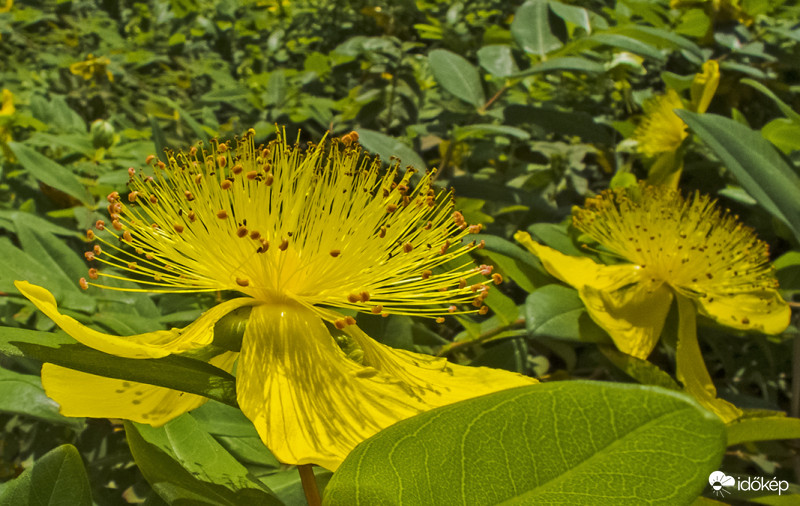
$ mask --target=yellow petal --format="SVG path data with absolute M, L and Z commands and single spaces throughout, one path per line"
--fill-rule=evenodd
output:
M 588 257 L 575 257 L 564 254 L 554 249 L 540 244 L 533 240 L 527 232 L 518 231 L 513 237 L 541 260 L 543 265 L 550 274 L 577 289 L 581 289 L 585 284 L 590 283 L 597 288 L 606 289 L 610 287 L 617 287 L 626 282 L 623 278 L 630 276 L 630 271 L 635 266 L 629 265 L 606 266 L 598 264 Z
M 701 313 L 724 325 L 743 330 L 756 330 L 768 334 L 779 334 L 787 328 L 790 322 L 791 309 L 776 290 L 762 290 L 731 295 L 719 293 L 707 293 L 705 297 L 695 298 Z
M 196 321 L 182 329 L 161 330 L 137 335 L 123 337 L 106 334 L 92 329 L 65 315 L 59 313 L 55 299 L 51 293 L 43 288 L 24 281 L 15 281 L 15 285 L 20 292 L 70 336 L 85 345 L 106 353 L 127 358 L 158 358 L 205 346 L 213 341 L 213 326 L 221 318 L 236 308 L 255 303 L 252 298 L 239 298 L 224 302 L 203 313 Z
M 334 471 L 357 444 L 398 421 L 415 415 L 430 408 L 493 390 L 475 382 L 494 381 L 491 371 L 476 369 L 474 376 L 462 375 L 461 370 L 429 357 L 419 364 L 420 370 L 394 377 L 348 359 L 339 348 L 320 317 L 309 309 L 296 304 L 258 306 L 253 309 L 245 334 L 237 378 L 237 397 L 242 410 L 253 422 L 263 441 L 280 461 L 290 464 L 315 463 Z M 374 360 L 376 356 L 386 352 L 368 347 L 369 359 L 395 373 L 414 366 L 412 354 L 403 353 Z M 531 384 L 533 380 L 509 373 L 502 373 L 504 383 L 501 387 Z M 443 380 L 452 383 L 439 387 L 436 381 Z
M 691 101 L 691 107 L 694 112 L 703 113 L 707 110 L 720 82 L 719 63 L 715 60 L 709 60 L 704 63 L 702 67 L 702 72 L 695 75 L 690 89 Z
M 646 359 L 654 348 L 661 334 L 673 297 L 672 291 L 663 283 L 655 287 L 644 282 L 639 282 L 610 292 L 587 285 L 579 293 L 592 319 L 602 328 L 608 332 L 619 350 L 637 358 Z
M 67 417 L 119 418 L 159 426 L 184 413 L 198 407 L 207 401 L 205 397 L 138 382 L 114 379 L 73 370 L 52 364 L 47 363 L 42 366 L 42 382 L 48 396 L 60 405 L 60 413 Z M 214 365 L 230 371 L 238 353 L 227 352 L 209 361 Z
M 676 375 L 679 381 L 683 384 L 686 391 L 691 395 L 702 405 L 719 416 L 726 423 L 741 417 L 744 413 L 734 405 L 722 399 L 717 398 L 717 392 L 705 365 L 697 338 L 695 309 L 693 303 L 681 294 L 677 298 L 679 313 L 679 320 L 678 343 L 676 357 Z

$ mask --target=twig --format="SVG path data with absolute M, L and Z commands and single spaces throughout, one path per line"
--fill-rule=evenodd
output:
M 525 326 L 525 318 L 519 318 L 510 324 L 492 329 L 483 333 L 472 339 L 468 340 L 451 343 L 443 347 L 435 356 L 443 356 L 463 347 L 480 344 L 489 340 L 499 334 L 506 331 L 522 328 Z
M 308 506 L 321 506 L 321 500 L 317 486 L 313 470 L 313 465 L 309 464 L 297 466 L 301 479 L 302 485 Z

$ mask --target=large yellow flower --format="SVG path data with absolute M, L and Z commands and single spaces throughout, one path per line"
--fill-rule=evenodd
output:
M 445 360 L 387 347 L 371 339 L 355 325 L 355 319 L 330 308 L 376 313 L 436 316 L 479 311 L 492 281 L 489 267 L 475 268 L 465 253 L 481 245 L 461 242 L 464 236 L 479 227 L 467 225 L 447 194 L 434 190 L 429 173 L 412 186 L 413 170 L 401 171 L 396 164 L 384 175 L 378 161 L 364 157 L 352 134 L 320 145 L 289 145 L 282 136 L 265 147 L 255 148 L 252 129 L 234 146 L 213 143 L 208 153 L 193 147 L 188 153 L 169 154 L 169 165 L 150 158 L 154 170 L 131 174 L 128 196 L 109 195 L 111 223 L 97 222 L 101 232 L 87 231 L 88 238 L 99 241 L 85 256 L 112 269 L 89 269 L 90 280 L 109 278 L 132 280 L 151 287 L 150 292 L 235 291 L 247 295 L 218 304 L 186 328 L 122 337 L 99 333 L 58 312 L 53 296 L 43 288 L 19 281 L 18 290 L 70 335 L 87 346 L 121 357 L 146 358 L 185 353 L 208 360 L 215 366 L 231 371 L 237 358 L 237 398 L 243 412 L 252 420 L 264 442 L 281 462 L 297 464 L 315 463 L 334 470 L 356 444 L 391 424 L 434 407 L 508 388 L 533 383 L 531 378 L 502 371 L 453 365 Z M 204 398 L 160 387 L 101 377 L 45 363 L 42 373 L 45 389 L 67 416 L 120 417 L 157 426 L 205 402 Z M 241 307 L 252 308 L 241 343 L 221 342 L 213 327 L 224 316 Z M 80 280 L 84 288 L 100 282 Z
M 789 325 L 790 309 L 777 291 L 777 284 L 769 260 L 767 245 L 756 237 L 752 230 L 740 224 L 735 216 L 719 210 L 708 196 L 697 194 L 685 199 L 676 189 L 640 185 L 636 187 L 609 190 L 587 200 L 585 206 L 573 212 L 573 225 L 598 243 L 603 249 L 627 262 L 611 265 L 601 265 L 586 257 L 571 257 L 533 241 L 528 233 L 518 232 L 514 237 L 540 258 L 548 272 L 577 289 L 592 319 L 607 331 L 620 351 L 644 359 L 650 354 L 660 336 L 673 299 L 677 298 L 682 330 L 679 339 L 678 362 L 679 379 L 716 397 L 699 353 L 694 324 L 696 311 L 726 326 L 772 334 L 781 333 Z

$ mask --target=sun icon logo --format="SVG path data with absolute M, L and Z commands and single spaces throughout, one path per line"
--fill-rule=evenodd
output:
M 714 494 L 720 497 L 727 493 L 731 493 L 722 487 L 731 487 L 735 486 L 735 480 L 733 477 L 725 475 L 722 471 L 715 471 L 710 474 L 708 480 L 714 492 Z

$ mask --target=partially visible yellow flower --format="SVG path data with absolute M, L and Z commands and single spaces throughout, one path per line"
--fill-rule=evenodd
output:
M 5 4 L 1 6 L 0 7 L 0 13 L 10 12 L 13 7 L 13 0 L 5 0 Z
M 717 21 L 730 21 L 735 20 L 745 25 L 749 26 L 753 22 L 753 18 L 742 8 L 740 0 L 670 0 L 670 8 L 675 9 L 680 9 L 703 8 L 708 16 Z
M 84 61 L 71 64 L 69 68 L 72 74 L 80 76 L 86 80 L 90 80 L 97 79 L 105 75 L 109 81 L 113 82 L 113 75 L 107 67 L 111 62 L 109 58 L 105 57 L 95 57 L 90 53 Z
M 770 263 L 767 245 L 756 237 L 752 230 L 740 224 L 736 217 L 721 211 L 708 196 L 697 193 L 686 199 L 678 191 L 664 186 L 654 187 L 641 184 L 637 187 L 609 190 L 587 200 L 585 206 L 573 212 L 573 226 L 599 243 L 603 249 L 626 262 L 612 265 L 601 265 L 586 257 L 571 257 L 533 241 L 528 233 L 518 232 L 514 237 L 537 256 L 552 275 L 576 288 L 592 319 L 607 331 L 620 351 L 644 360 L 651 352 L 660 336 L 673 299 L 677 298 L 684 331 L 679 338 L 678 375 L 690 391 L 706 391 L 701 396 L 724 418 L 735 418 L 737 410 L 729 405 L 721 407 L 699 354 L 693 323 L 695 310 L 725 326 L 774 334 L 782 332 L 789 325 L 790 309 L 777 291 L 778 285 Z
M 452 196 L 434 189 L 430 172 L 412 186 L 413 170 L 401 171 L 397 163 L 385 174 L 379 161 L 366 158 L 356 143 L 355 132 L 321 145 L 289 145 L 283 137 L 257 149 L 252 129 L 235 146 L 213 143 L 208 152 L 193 147 L 188 153 L 169 154 L 168 166 L 151 156 L 152 174 L 132 171 L 128 195 L 109 194 L 110 223 L 99 222 L 88 238 L 99 241 L 85 256 L 111 269 L 90 268 L 88 277 L 133 280 L 149 288 L 129 291 L 171 292 L 234 291 L 244 295 L 215 306 L 186 328 L 122 337 L 99 333 L 58 312 L 53 296 L 43 288 L 17 281 L 18 290 L 76 340 L 106 353 L 135 359 L 187 353 L 230 371 L 237 357 L 237 398 L 242 411 L 252 420 L 261 438 L 280 461 L 291 464 L 315 463 L 334 470 L 355 445 L 393 423 L 442 405 L 512 387 L 535 383 L 534 379 L 499 370 L 455 365 L 434 357 L 390 348 L 374 341 L 357 327 L 355 319 L 331 308 L 385 315 L 394 314 L 433 316 L 486 311 L 483 301 L 493 280 L 489 266 L 475 267 L 466 253 L 481 245 L 463 242 L 465 235 L 478 230 L 453 209 Z M 122 418 L 158 425 L 202 404 L 203 398 L 160 387 L 100 377 L 46 363 L 42 373 L 44 388 L 66 415 Z M 252 308 L 241 343 L 226 343 L 213 333 L 215 324 L 224 316 L 243 306 Z M 81 279 L 81 284 L 117 289 Z
M 16 110 L 14 104 L 14 97 L 11 91 L 7 89 L 3 89 L 0 98 L 0 145 L 6 158 L 13 160 L 13 154 L 8 147 L 8 142 L 13 140 L 10 127 L 13 120 L 11 117 L 15 114 Z
M 645 115 L 636 129 L 632 138 L 636 141 L 638 151 L 648 157 L 655 159 L 649 171 L 648 182 L 652 184 L 667 184 L 676 189 L 683 166 L 683 158 L 679 151 L 681 144 L 688 135 L 686 125 L 673 110 L 687 108 L 675 89 L 668 88 L 665 94 L 655 96 L 645 101 L 643 105 Z M 715 60 L 709 60 L 703 64 L 701 73 L 696 74 L 691 87 L 691 100 L 687 107 L 693 112 L 702 113 L 706 111 L 715 93 L 720 80 L 719 65 Z

